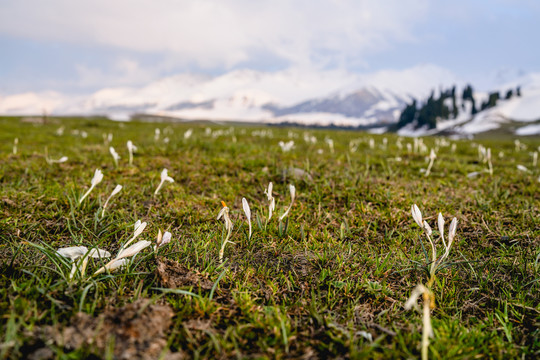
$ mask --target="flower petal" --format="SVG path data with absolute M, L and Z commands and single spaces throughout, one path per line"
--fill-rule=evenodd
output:
M 411 211 L 413 218 L 418 225 L 423 228 L 423 224 L 421 211 L 420 210 L 416 204 L 413 204 Z
M 88 251 L 87 247 L 83 246 L 74 246 L 70 247 L 67 247 L 58 249 L 57 252 L 58 254 L 71 259 L 72 261 L 76 259 L 85 255 Z

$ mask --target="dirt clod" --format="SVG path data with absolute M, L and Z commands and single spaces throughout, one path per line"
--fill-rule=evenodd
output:
M 103 356 L 108 349 L 114 348 L 114 355 L 116 359 L 155 359 L 159 358 L 167 344 L 167 333 L 172 322 L 173 312 L 170 306 L 153 304 L 147 299 L 141 299 L 123 307 L 105 312 L 97 317 L 93 317 L 85 313 L 78 313 L 71 321 L 72 325 L 59 330 L 49 329 L 45 332 L 54 339 L 55 343 L 69 351 L 84 347 L 93 348 L 96 353 Z M 182 358 L 182 354 L 176 353 L 169 353 L 163 358 L 168 359 L 175 359 Z
M 156 271 L 162 285 L 168 288 L 175 288 L 191 286 L 205 290 L 210 290 L 214 284 L 203 275 L 190 270 L 176 261 L 165 258 L 159 258 L 157 261 L 157 267 Z

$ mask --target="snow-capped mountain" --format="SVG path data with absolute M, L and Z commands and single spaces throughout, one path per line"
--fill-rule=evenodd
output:
M 431 92 L 455 86 L 462 89 L 464 82 L 446 69 L 434 65 L 426 64 L 403 70 L 387 70 L 364 74 L 352 73 L 339 70 L 313 71 L 303 69 L 290 69 L 274 72 L 264 72 L 249 70 L 237 70 L 217 76 L 182 74 L 161 79 L 141 87 L 105 88 L 87 96 L 77 97 L 52 92 L 19 94 L 0 97 L 0 114 L 30 115 L 46 112 L 53 115 L 104 115 L 117 119 L 127 119 L 134 114 L 146 114 L 172 117 L 189 120 L 226 120 L 273 123 L 292 122 L 310 125 L 367 126 L 379 126 L 396 123 L 402 109 L 414 98 L 420 101 L 427 98 Z M 510 118 L 540 119 L 539 109 L 540 89 L 540 74 L 529 74 L 519 73 L 517 79 L 505 72 L 506 85 L 501 85 L 501 89 L 507 89 L 510 82 L 521 85 L 523 89 L 523 97 L 503 102 L 476 120 L 481 122 L 491 118 L 487 115 L 496 112 Z M 472 126 L 471 119 L 463 116 L 453 121 L 452 126 Z M 441 128 L 450 126 L 448 121 Z

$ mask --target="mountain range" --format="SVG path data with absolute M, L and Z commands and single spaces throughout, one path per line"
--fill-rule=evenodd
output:
M 45 112 L 52 115 L 104 115 L 117 120 L 127 120 L 134 114 L 171 117 L 186 120 L 238 121 L 270 123 L 296 123 L 304 125 L 363 127 L 377 127 L 383 131 L 388 126 L 396 123 L 403 108 L 414 99 L 421 103 L 432 93 L 455 85 L 459 95 L 467 83 L 446 69 L 430 64 L 425 64 L 402 70 L 387 70 L 366 74 L 352 73 L 338 70 L 316 71 L 301 69 L 290 69 L 274 72 L 265 72 L 250 70 L 236 70 L 217 76 L 194 74 L 181 74 L 161 79 L 140 87 L 127 87 L 105 88 L 91 94 L 73 96 L 56 92 L 26 93 L 0 96 L 0 115 L 39 115 Z M 519 135 L 540 134 L 540 73 L 527 73 L 511 71 L 503 71 L 494 76 L 489 92 L 503 91 L 520 86 L 522 96 L 500 101 L 496 106 L 472 116 L 462 105 L 458 115 L 452 119 L 438 121 L 437 128 L 432 130 L 408 128 L 400 132 L 406 135 L 418 135 L 443 131 L 464 134 L 476 133 L 496 129 L 512 123 L 512 131 Z M 474 92 L 478 103 L 487 98 L 488 92 Z

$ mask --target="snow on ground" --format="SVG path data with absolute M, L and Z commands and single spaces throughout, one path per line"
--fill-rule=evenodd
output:
M 305 125 L 332 126 L 330 125 L 348 127 L 369 126 L 377 123 L 379 121 L 375 117 L 365 118 L 346 117 L 346 116 L 340 114 L 320 112 L 312 112 L 310 113 L 305 113 L 289 114 L 284 116 L 273 118 L 266 121 L 269 123 L 280 123 L 284 122 L 299 123 Z
M 500 123 L 506 122 L 507 121 L 494 111 L 491 111 L 495 109 L 491 109 L 482 112 L 478 114 L 470 121 L 458 127 L 457 128 L 458 132 L 468 134 L 475 134 L 492 130 L 496 129 L 500 127 Z
M 501 124 L 508 123 L 512 121 L 523 122 L 532 122 L 540 119 L 540 87 L 531 86 L 522 90 L 522 96 L 514 96 L 507 100 L 499 100 L 496 107 L 485 110 L 475 115 L 471 121 L 467 121 L 471 117 L 469 108 L 459 115 L 457 119 L 442 122 L 438 128 L 443 129 L 454 127 L 459 133 L 474 134 L 499 128 Z M 462 117 L 462 113 L 466 115 Z M 477 104 L 481 103 L 477 101 Z
M 416 129 L 414 124 L 408 124 L 397 131 L 398 135 L 408 137 L 416 137 L 425 136 L 434 133 L 438 132 L 437 131 L 436 129 L 432 130 L 428 130 L 427 127 L 423 127 Z
M 534 124 L 525 126 L 522 127 L 517 129 L 515 132 L 516 135 L 525 136 L 536 135 L 540 135 L 540 124 Z
M 522 96 L 520 97 L 515 96 L 508 100 L 501 101 L 497 108 L 498 112 L 503 116 L 510 119 L 523 122 L 528 122 L 535 121 L 540 119 L 540 88 L 527 88 L 522 90 Z

